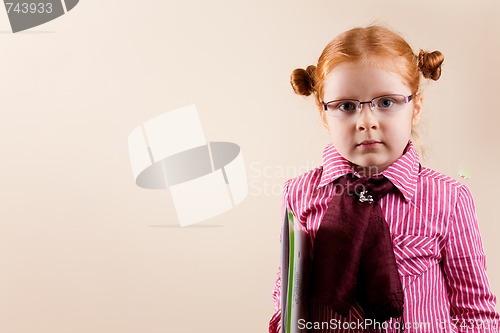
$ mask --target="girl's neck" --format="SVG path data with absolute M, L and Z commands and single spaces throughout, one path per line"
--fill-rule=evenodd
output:
M 353 164 L 352 163 L 353 168 L 360 176 L 364 178 L 368 178 L 376 175 L 380 173 L 387 168 L 383 168 L 378 166 L 361 166 Z

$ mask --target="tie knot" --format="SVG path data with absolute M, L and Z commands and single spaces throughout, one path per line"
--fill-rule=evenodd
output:
M 352 193 L 359 197 L 359 202 L 366 202 L 370 203 L 374 201 L 378 201 L 393 189 L 394 185 L 385 177 L 381 175 L 376 176 L 368 178 L 354 178 L 352 174 L 345 177 L 345 182 L 347 189 L 348 193 Z

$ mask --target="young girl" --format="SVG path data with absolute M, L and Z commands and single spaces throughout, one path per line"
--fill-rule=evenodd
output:
M 341 34 L 327 45 L 315 66 L 293 70 L 290 83 L 296 93 L 307 96 L 313 94 L 331 141 L 323 151 L 323 165 L 286 182 L 284 186 L 282 213 L 291 212 L 309 235 L 311 259 L 311 287 L 314 291 L 309 298 L 309 316 L 300 325 L 311 332 L 497 332 L 499 316 L 495 310 L 496 298 L 491 292 L 486 273 L 486 262 L 471 193 L 467 187 L 451 178 L 420 165 L 414 130 L 422 110 L 423 94 L 419 91 L 420 77 L 436 80 L 440 77 L 443 56 L 439 51 L 429 52 L 421 50 L 417 57 L 403 38 L 384 27 L 370 26 L 366 28 L 355 28 Z M 276 312 L 269 323 L 269 333 L 279 332 L 281 326 L 280 291 L 281 280 L 279 272 L 273 296 Z M 384 307 L 376 316 L 372 300 L 389 299 L 389 307 Z M 383 181 L 388 185 L 386 194 L 376 194 L 372 182 Z M 348 191 L 350 182 L 368 181 L 361 184 L 363 191 Z M 376 232 L 365 220 L 383 222 Z M 381 318 L 386 325 L 373 325 L 373 318 Z M 343 310 L 340 301 L 347 302 L 348 308 Z M 388 239 L 390 255 L 384 249 Z M 351 274 L 348 280 L 342 272 Z M 376 220 L 377 211 L 381 219 Z

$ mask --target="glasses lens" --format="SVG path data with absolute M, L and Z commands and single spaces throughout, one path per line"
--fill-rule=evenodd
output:
M 387 95 L 379 97 L 373 99 L 373 105 L 376 110 L 381 112 L 396 111 L 400 110 L 404 107 L 406 103 L 406 99 L 405 96 L 401 95 Z
M 333 101 L 327 104 L 327 110 L 330 115 L 337 117 L 341 117 L 348 116 L 354 114 L 357 110 L 359 101 L 353 100 L 336 100 L 338 101 Z

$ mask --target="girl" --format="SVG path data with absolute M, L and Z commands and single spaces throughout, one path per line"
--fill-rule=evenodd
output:
M 419 90 L 420 77 L 436 80 L 440 77 L 443 55 L 438 51 L 431 52 L 421 51 L 417 57 L 403 38 L 384 27 L 370 26 L 366 28 L 355 28 L 343 33 L 330 42 L 322 52 L 317 65 L 292 71 L 291 83 L 295 93 L 307 96 L 313 94 L 324 124 L 332 139 L 323 152 L 324 165 L 286 182 L 284 186 L 282 213 L 291 212 L 309 236 L 312 263 L 308 318 L 300 324 L 313 332 L 452 332 L 497 332 L 499 315 L 495 310 L 496 298 L 491 292 L 486 273 L 486 262 L 471 193 L 467 187 L 451 178 L 420 165 L 414 128 L 421 114 L 423 95 Z M 279 272 L 273 296 L 276 312 L 269 323 L 269 333 L 279 332 L 281 326 L 280 291 L 281 278 Z M 387 193 L 376 194 L 377 182 L 384 182 Z M 386 325 L 375 325 L 373 318 L 383 320 Z M 376 221 L 384 221 L 377 227 L 372 227 Z M 364 191 L 356 191 L 355 183 Z

